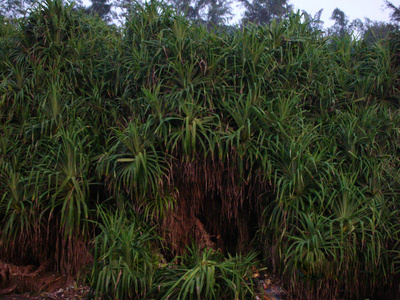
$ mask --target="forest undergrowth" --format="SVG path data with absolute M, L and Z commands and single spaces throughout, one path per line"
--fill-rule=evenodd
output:
M 151 1 L 132 10 L 121 27 L 110 25 L 59 0 L 46 0 L 21 20 L 0 19 L 0 266 L 0 291 L 12 287 L 11 266 L 34 266 L 31 271 L 46 270 L 84 281 L 90 286 L 92 296 L 99 299 L 254 299 L 257 285 L 253 270 L 264 268 L 279 279 L 293 299 L 377 299 L 398 285 L 399 257 L 400 126 L 399 103 L 400 32 L 394 30 L 388 39 L 372 43 L 347 34 L 341 37 L 328 36 L 310 25 L 311 21 L 299 12 L 265 26 L 222 27 L 210 28 L 189 21 L 161 3 Z M 24 292 L 28 287 L 21 285 L 14 290 Z

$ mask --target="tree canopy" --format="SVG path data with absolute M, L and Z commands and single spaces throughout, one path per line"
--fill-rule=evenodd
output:
M 108 0 L 91 0 L 91 5 L 85 10 L 89 13 L 98 15 L 101 18 L 107 21 L 111 21 L 110 11 L 111 13 L 112 4 L 108 2 L 110 1 Z
M 245 10 L 243 21 L 245 22 L 249 22 L 261 25 L 268 24 L 274 19 L 280 19 L 291 10 L 291 6 L 289 5 L 287 0 L 240 0 Z

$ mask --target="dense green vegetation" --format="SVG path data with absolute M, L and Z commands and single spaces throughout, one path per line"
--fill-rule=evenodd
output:
M 326 37 L 299 14 L 291 14 L 280 22 L 274 21 L 268 26 L 249 26 L 232 30 L 214 29 L 198 26 L 155 1 L 132 10 L 123 27 L 118 28 L 58 0 L 48 0 L 19 22 L 0 19 L 0 247 L 2 260 L 19 265 L 36 264 L 71 275 L 79 274 L 84 266 L 92 270 L 88 276 L 95 296 L 108 295 L 112 298 L 213 299 L 240 299 L 252 297 L 251 266 L 261 259 L 281 279 L 295 298 L 314 299 L 373 297 L 389 287 L 399 267 L 400 118 L 399 101 L 400 34 L 394 30 L 389 40 L 373 43 L 354 39 L 349 35 Z

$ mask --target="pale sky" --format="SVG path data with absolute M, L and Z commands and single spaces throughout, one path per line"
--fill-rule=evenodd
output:
M 288 3 L 294 5 L 295 10 L 304 10 L 313 16 L 321 9 L 323 9 L 321 20 L 324 21 L 323 27 L 327 28 L 333 25 L 333 21 L 330 18 L 334 9 L 337 8 L 341 9 L 351 21 L 358 18 L 364 21 L 364 18 L 368 18 L 374 21 L 390 21 L 390 10 L 386 9 L 385 0 L 289 0 Z M 241 11 L 244 10 L 238 5 L 233 12 L 235 15 L 232 21 L 240 20 Z M 400 0 L 389 1 L 397 7 L 400 6 Z
M 324 27 L 329 27 L 334 24 L 330 18 L 334 9 L 339 8 L 349 17 L 350 21 L 359 18 L 363 21 L 365 17 L 378 21 L 390 21 L 390 10 L 386 9 L 385 0 L 310 0 L 290 0 L 289 2 L 294 5 L 296 9 L 304 10 L 313 15 L 323 7 L 323 11 L 321 17 L 322 21 L 324 21 Z M 400 0 L 392 0 L 391 3 L 398 7 L 400 4 Z
M 337 8 L 341 9 L 348 17 L 350 21 L 359 18 L 364 22 L 364 18 L 368 18 L 374 21 L 390 21 L 390 10 L 386 8 L 384 0 L 289 0 L 288 3 L 294 5 L 295 9 L 305 10 L 306 11 L 313 16 L 323 7 L 323 11 L 321 17 L 322 21 L 324 21 L 323 27 L 327 28 L 334 24 L 330 18 L 334 9 Z M 240 20 L 243 8 L 234 4 L 233 5 L 233 12 L 235 15 L 229 23 L 233 23 L 238 20 Z M 398 8 L 400 5 L 400 0 L 391 0 L 390 2 Z M 91 2 L 88 0 L 82 0 L 87 5 Z

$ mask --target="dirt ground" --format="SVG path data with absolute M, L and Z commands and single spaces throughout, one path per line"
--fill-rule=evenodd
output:
M 37 267 L 29 265 L 27 266 L 17 266 L 0 261 L 0 300 L 18 300 L 27 299 L 31 300 L 42 299 L 86 299 L 89 292 L 89 287 L 84 285 L 78 284 L 71 278 L 67 276 L 59 274 L 55 272 L 48 272 L 45 263 L 41 266 Z
M 24 294 L 20 295 L 16 294 L 12 294 L 10 295 L 0 296 L 0 300 L 31 300 L 42 299 L 38 297 L 31 296 L 28 294 Z
M 77 288 L 69 289 L 68 288 L 64 289 L 61 288 L 55 291 L 51 292 L 44 292 L 38 295 L 30 294 L 31 293 L 18 294 L 12 293 L 14 294 L 1 295 L 0 300 L 42 300 L 47 299 L 45 300 L 58 299 L 68 299 L 72 300 L 81 299 L 86 299 L 89 292 L 89 287 L 85 286 L 78 286 Z
M 17 266 L 5 263 L 0 261 L 0 300 L 40 300 L 44 299 L 48 300 L 65 299 L 73 300 L 82 299 L 87 299 L 90 291 L 89 286 L 78 284 L 70 277 L 53 272 L 46 272 L 45 266 L 36 267 L 32 266 Z M 274 300 L 283 299 L 286 292 L 280 286 L 280 282 L 271 277 L 264 271 L 260 271 L 254 268 L 252 277 L 257 286 L 258 291 L 254 298 L 258 300 Z
M 0 300 L 40 300 L 63 299 L 67 299 L 71 300 L 82 299 L 86 299 L 89 292 L 89 287 L 81 286 L 76 289 L 68 290 L 60 289 L 56 291 L 52 292 L 47 292 L 39 294 L 41 295 L 36 295 L 28 293 L 20 294 L 15 294 L 1 295 Z

